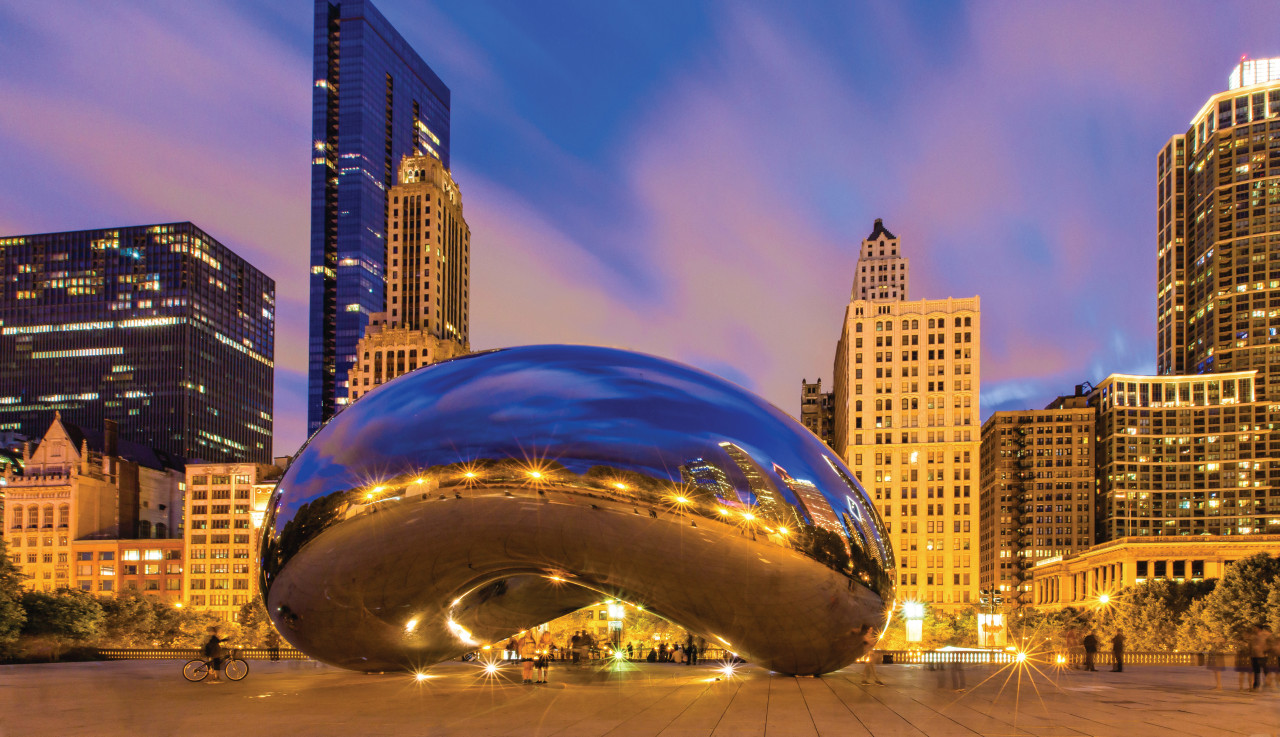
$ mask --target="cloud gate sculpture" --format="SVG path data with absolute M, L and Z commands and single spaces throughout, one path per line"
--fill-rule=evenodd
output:
M 322 661 L 359 671 L 415 670 L 468 652 L 607 597 L 634 603 L 770 670 L 797 675 L 826 673 L 848 665 L 866 652 L 860 628 L 882 629 L 893 603 L 893 563 L 887 535 L 872 503 L 836 455 L 802 425 L 749 392 L 700 370 L 648 355 L 594 346 L 530 346 L 470 355 L 408 373 L 359 398 L 313 436 L 296 457 L 272 497 L 261 548 L 262 589 L 268 611 L 282 635 L 299 649 Z

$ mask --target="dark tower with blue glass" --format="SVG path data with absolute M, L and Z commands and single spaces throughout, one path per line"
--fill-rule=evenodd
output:
M 319 428 L 349 396 L 344 381 L 371 313 L 384 311 L 385 256 L 387 225 L 386 195 L 394 180 L 396 166 L 403 155 L 434 155 L 449 169 L 450 90 L 368 0 L 316 0 L 315 11 L 311 217 L 310 304 L 308 395 L 308 434 Z

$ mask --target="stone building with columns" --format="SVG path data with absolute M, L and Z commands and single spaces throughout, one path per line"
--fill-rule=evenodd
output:
M 1178 583 L 1219 578 L 1229 564 L 1259 553 L 1274 554 L 1280 547 L 1280 535 L 1205 535 L 1174 537 L 1126 537 L 1098 545 L 1080 553 L 1040 561 L 1032 570 L 1033 605 L 1039 608 L 1051 608 L 1097 604 L 1101 595 L 1113 595 L 1124 588 L 1160 580 Z

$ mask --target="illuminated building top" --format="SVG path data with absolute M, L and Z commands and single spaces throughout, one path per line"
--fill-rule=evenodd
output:
M 1258 85 L 1280 80 L 1280 57 L 1270 59 L 1244 60 L 1234 68 L 1229 77 L 1227 89 L 1231 90 Z

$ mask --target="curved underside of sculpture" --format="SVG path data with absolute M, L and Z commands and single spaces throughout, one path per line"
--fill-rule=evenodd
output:
M 575 346 L 536 346 L 471 355 L 408 373 L 365 395 L 321 429 L 298 454 L 272 498 L 262 546 L 262 588 L 270 616 L 290 643 L 320 660 L 361 671 L 414 670 L 461 655 L 609 596 L 639 605 L 761 665 L 787 674 L 819 674 L 842 668 L 866 652 L 861 628 L 883 629 L 893 601 L 893 556 L 875 509 L 839 459 L 804 427 L 755 396 L 707 373 L 655 357 L 610 349 Z

